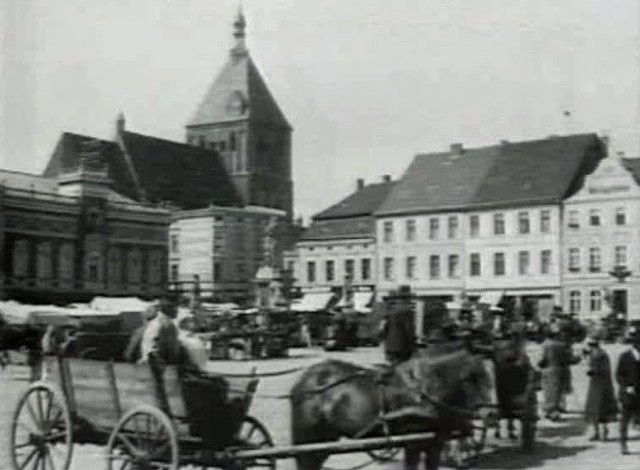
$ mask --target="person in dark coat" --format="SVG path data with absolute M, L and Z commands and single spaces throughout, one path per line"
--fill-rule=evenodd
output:
M 414 314 L 412 302 L 413 297 L 408 288 L 403 286 L 399 291 L 392 291 L 385 300 L 387 307 L 387 313 L 383 331 L 384 344 L 385 354 L 388 362 L 394 365 L 407 360 L 412 356 L 416 348 L 416 340 Z
M 617 413 L 617 408 L 612 379 L 610 360 L 608 355 L 600 346 L 598 336 L 594 336 L 589 338 L 585 352 L 587 357 L 588 363 L 587 375 L 589 376 L 589 384 L 585 406 L 585 418 L 587 422 L 593 425 L 594 433 L 589 440 L 594 441 L 598 441 L 601 437 L 601 427 L 602 429 L 602 437 L 606 440 L 608 436 L 608 430 L 607 423 L 614 421 Z
M 629 422 L 634 418 L 640 417 L 640 332 L 635 327 L 628 332 L 628 339 L 632 346 L 620 355 L 616 370 L 616 378 L 619 388 L 619 399 L 621 407 L 620 430 L 620 441 L 622 454 L 629 454 L 627 443 Z
M 545 417 L 553 421 L 558 421 L 561 417 L 560 415 L 563 410 L 563 405 L 564 395 L 570 392 L 570 366 L 580 361 L 579 357 L 575 357 L 572 352 L 571 347 L 568 343 L 562 340 L 560 333 L 550 332 L 548 337 L 544 342 L 542 346 L 542 356 L 538 364 L 542 372 L 542 382 L 545 400 L 544 407 L 545 413 Z

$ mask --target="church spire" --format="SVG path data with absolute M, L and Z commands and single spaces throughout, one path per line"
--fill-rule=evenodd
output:
M 241 57 L 247 55 L 247 50 L 245 42 L 246 32 L 246 20 L 242 10 L 242 6 L 239 6 L 237 14 L 235 20 L 233 24 L 233 29 L 234 45 L 231 51 L 232 57 Z

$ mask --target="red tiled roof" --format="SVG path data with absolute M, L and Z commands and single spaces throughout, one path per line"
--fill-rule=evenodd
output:
M 105 159 L 108 166 L 108 175 L 112 182 L 114 191 L 134 200 L 141 200 L 135 181 L 135 177 L 117 143 L 103 140 L 88 136 L 65 132 L 61 136 L 57 143 L 53 153 L 43 173 L 44 177 L 56 177 L 61 174 L 73 172 L 78 169 L 79 158 L 82 142 L 93 141 L 98 143 L 101 156 Z
M 581 186 L 583 177 L 594 170 L 599 160 L 606 155 L 606 150 L 596 134 L 582 134 L 503 144 L 487 147 L 464 150 L 460 153 L 450 152 L 417 155 L 401 179 L 377 211 L 376 215 L 417 212 L 431 212 L 524 204 L 537 204 L 556 203 L 569 196 Z
M 137 188 L 136 178 L 147 201 L 153 203 L 165 201 L 183 209 L 203 208 L 210 205 L 233 206 L 242 206 L 243 202 L 234 184 L 219 159 L 218 154 L 210 150 L 181 143 L 125 131 L 122 135 L 126 155 L 118 143 L 70 133 L 63 133 L 43 174 L 46 177 L 55 177 L 63 173 L 74 172 L 78 167 L 81 141 L 91 140 L 98 141 L 101 154 L 107 161 L 109 176 L 113 183 L 113 190 L 130 199 L 141 201 L 142 196 Z M 128 155 L 131 165 L 127 160 Z
M 272 125 L 290 128 L 290 125 L 268 88 L 259 71 L 250 56 L 246 55 L 230 57 L 212 84 L 189 121 L 187 127 L 230 121 L 234 121 L 248 118 L 258 122 L 266 122 Z M 232 107 L 231 102 L 235 96 L 244 102 L 242 107 Z
M 373 237 L 375 233 L 375 220 L 373 216 L 358 217 L 331 219 L 314 220 L 310 225 L 303 233 L 300 239 L 302 241 L 320 240 L 343 239 L 360 238 Z
M 135 133 L 124 131 L 123 142 L 127 153 L 130 157 L 146 197 L 151 202 L 169 201 L 183 209 L 203 208 L 209 205 L 232 206 L 242 206 L 243 202 L 233 182 L 220 161 L 218 154 L 210 150 L 181 143 Z
M 353 217 L 371 215 L 375 212 L 387 196 L 396 182 L 393 181 L 369 184 L 346 197 L 339 202 L 320 212 L 311 218 L 314 220 Z

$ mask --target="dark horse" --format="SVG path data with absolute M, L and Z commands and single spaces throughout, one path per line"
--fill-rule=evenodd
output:
M 327 360 L 310 367 L 291 389 L 291 413 L 292 443 L 297 444 L 332 441 L 344 437 L 356 438 L 383 435 L 385 427 L 381 425 L 381 416 L 385 414 L 396 418 L 386 420 L 389 432 L 395 434 L 436 431 L 438 437 L 432 441 L 406 448 L 405 457 L 405 469 L 416 469 L 421 452 L 425 452 L 427 470 L 438 469 L 443 442 L 457 431 L 469 431 L 473 413 L 479 406 L 492 404 L 492 380 L 483 360 L 465 350 L 441 354 L 422 352 L 393 369 L 383 372 L 336 360 Z M 329 455 L 324 453 L 297 456 L 297 470 L 319 470 Z

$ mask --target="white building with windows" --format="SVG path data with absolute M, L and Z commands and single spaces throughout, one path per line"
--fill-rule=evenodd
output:
M 282 210 L 257 206 L 235 207 L 211 206 L 204 209 L 185 210 L 172 213 L 169 235 L 169 283 L 172 288 L 187 293 L 193 289 L 194 275 L 198 275 L 202 297 L 225 301 L 236 301 L 242 303 L 248 301 L 253 294 L 253 283 L 257 271 L 263 260 L 266 231 L 273 222 L 285 220 L 286 212 Z
M 584 177 L 592 171 L 605 154 L 605 148 L 595 134 L 548 137 L 541 140 L 510 143 L 475 149 L 465 149 L 459 144 L 452 145 L 448 152 L 417 156 L 376 213 L 378 238 L 378 289 L 386 292 L 407 283 L 417 295 L 425 299 L 434 298 L 450 300 L 464 292 L 471 299 L 482 299 L 488 303 L 522 303 L 531 313 L 550 309 L 553 304 L 562 302 L 561 275 L 563 266 L 561 252 L 562 240 L 563 200 L 571 196 L 581 187 Z
M 293 274 L 296 286 L 300 287 L 304 295 L 301 303 L 294 307 L 303 311 L 323 310 L 331 301 L 338 302 L 342 295 L 346 283 L 355 292 L 353 298 L 354 308 L 365 309 L 371 302 L 375 289 L 378 267 L 376 256 L 376 237 L 374 212 L 384 200 L 395 183 L 388 176 L 384 176 L 382 182 L 365 185 L 364 180 L 358 179 L 355 192 L 323 211 L 313 216 L 311 224 L 303 233 L 295 248 L 284 255 L 285 265 Z
M 586 178 L 583 187 L 564 203 L 565 215 L 563 245 L 565 267 L 563 271 L 562 288 L 565 308 L 583 318 L 596 319 L 612 310 L 628 313 L 632 317 L 640 318 L 640 187 L 638 183 L 640 176 L 640 159 L 624 159 L 618 154 L 602 160 L 596 170 Z M 606 297 L 610 300 L 610 305 L 605 302 Z

